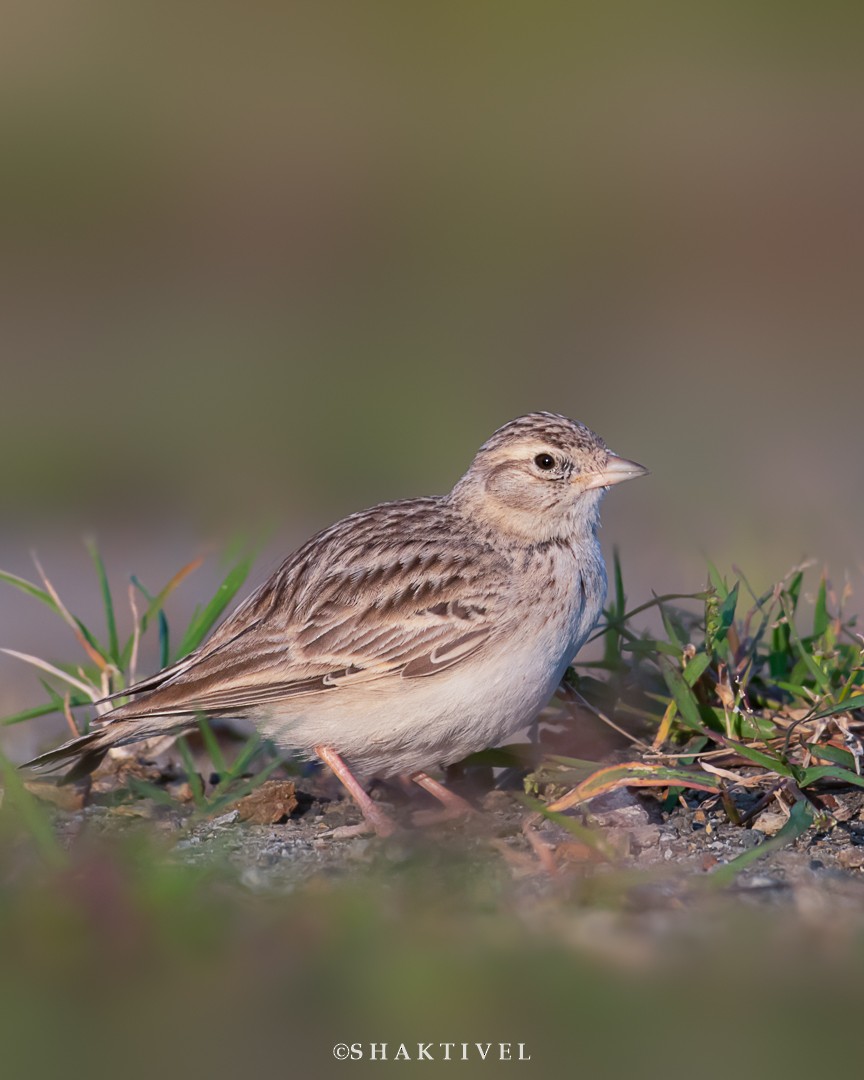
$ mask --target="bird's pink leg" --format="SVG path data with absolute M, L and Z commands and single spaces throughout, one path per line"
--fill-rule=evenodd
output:
M 410 775 L 410 779 L 424 789 L 441 803 L 445 809 L 438 811 L 417 811 L 412 816 L 412 820 L 418 825 L 432 824 L 450 820 L 474 813 L 474 808 L 463 798 L 447 789 L 444 785 L 429 776 L 424 772 L 420 771 Z
M 374 831 L 378 836 L 387 837 L 397 830 L 396 824 L 370 797 L 348 768 L 344 761 L 331 747 L 319 745 L 313 748 L 315 753 L 332 771 L 355 801 L 364 817 L 364 825 L 336 831 L 341 836 L 358 835 L 363 832 Z

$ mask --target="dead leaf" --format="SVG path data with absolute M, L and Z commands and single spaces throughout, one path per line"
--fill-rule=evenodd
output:
M 716 792 L 720 790 L 720 782 L 703 773 L 687 768 L 648 764 L 636 760 L 602 768 L 590 775 L 567 794 L 550 804 L 546 809 L 557 812 L 564 811 L 598 795 L 618 787 L 682 786 L 692 789 Z
M 771 836 L 776 835 L 789 819 L 789 815 L 781 810 L 773 809 L 765 809 L 753 820 L 753 826 L 766 835 Z
M 266 782 L 253 792 L 234 803 L 230 809 L 237 809 L 241 821 L 246 821 L 253 824 L 272 825 L 285 821 L 298 805 L 294 782 L 286 780 L 271 780 Z

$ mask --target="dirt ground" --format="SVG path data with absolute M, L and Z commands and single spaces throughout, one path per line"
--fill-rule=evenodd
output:
M 117 800 L 117 793 L 95 791 L 89 806 L 57 814 L 57 829 L 68 843 L 83 832 L 110 833 L 143 830 L 164 838 L 172 858 L 199 865 L 221 863 L 243 889 L 270 892 L 291 891 L 318 874 L 333 879 L 361 874 L 366 867 L 413 859 L 416 855 L 466 857 L 511 881 L 513 897 L 525 898 L 577 892 L 587 908 L 613 907 L 635 913 L 681 910 L 709 892 L 753 904 L 817 913 L 829 909 L 864 915 L 864 792 L 838 790 L 827 796 L 832 817 L 792 842 L 773 849 L 771 841 L 789 816 L 780 803 L 770 804 L 745 827 L 730 824 L 721 806 L 707 794 L 691 793 L 666 813 L 658 797 L 619 788 L 566 815 L 578 826 L 587 826 L 603 848 L 601 854 L 563 825 L 543 818 L 528 806 L 511 775 L 508 788 L 468 793 L 478 812 L 466 819 L 420 828 L 411 825 L 412 811 L 426 805 L 423 792 L 410 801 L 401 791 L 381 786 L 372 792 L 404 828 L 386 841 L 373 836 L 341 837 L 337 831 L 358 821 L 357 810 L 327 775 L 313 774 L 298 778 L 276 777 L 241 803 L 209 816 L 196 809 L 180 781 L 165 784 L 174 797 L 162 803 L 146 798 Z M 765 845 L 767 852 L 718 889 L 712 875 L 737 857 Z M 742 814 L 759 798 L 758 793 L 738 792 L 735 799 Z

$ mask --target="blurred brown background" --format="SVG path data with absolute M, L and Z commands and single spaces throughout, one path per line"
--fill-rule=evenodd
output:
M 853 5 L 740 4 L 657 7 L 637 4 L 124 3 L 44 1 L 7 7 L 0 47 L 2 374 L 0 567 L 31 577 L 28 549 L 35 546 L 70 606 L 97 620 L 99 601 L 79 535 L 96 533 L 120 591 L 133 571 L 155 589 L 194 554 L 236 533 L 273 535 L 256 577 L 315 527 L 379 499 L 447 490 L 494 427 L 530 408 L 560 410 L 594 426 L 617 451 L 648 464 L 653 477 L 614 493 L 606 505 L 604 539 L 620 544 L 631 598 L 701 587 L 706 553 L 725 569 L 737 562 L 760 588 L 809 555 L 862 591 L 860 443 L 864 261 L 864 91 L 857 10 Z M 4 587 L 0 596 L 0 644 L 73 660 L 78 648 L 47 611 Z M 42 697 L 30 673 L 0 658 L 0 710 L 20 709 Z M 186 582 L 173 607 L 181 619 L 218 575 L 214 565 Z

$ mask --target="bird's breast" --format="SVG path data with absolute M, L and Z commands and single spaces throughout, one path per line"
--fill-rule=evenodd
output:
M 536 564 L 526 576 L 526 588 L 528 603 L 525 610 L 530 612 L 529 621 L 540 625 L 539 637 L 545 642 L 551 637 L 568 660 L 572 659 L 598 621 L 605 601 L 607 583 L 604 563 L 596 540 L 586 543 L 555 547 L 546 552 L 538 553 Z

